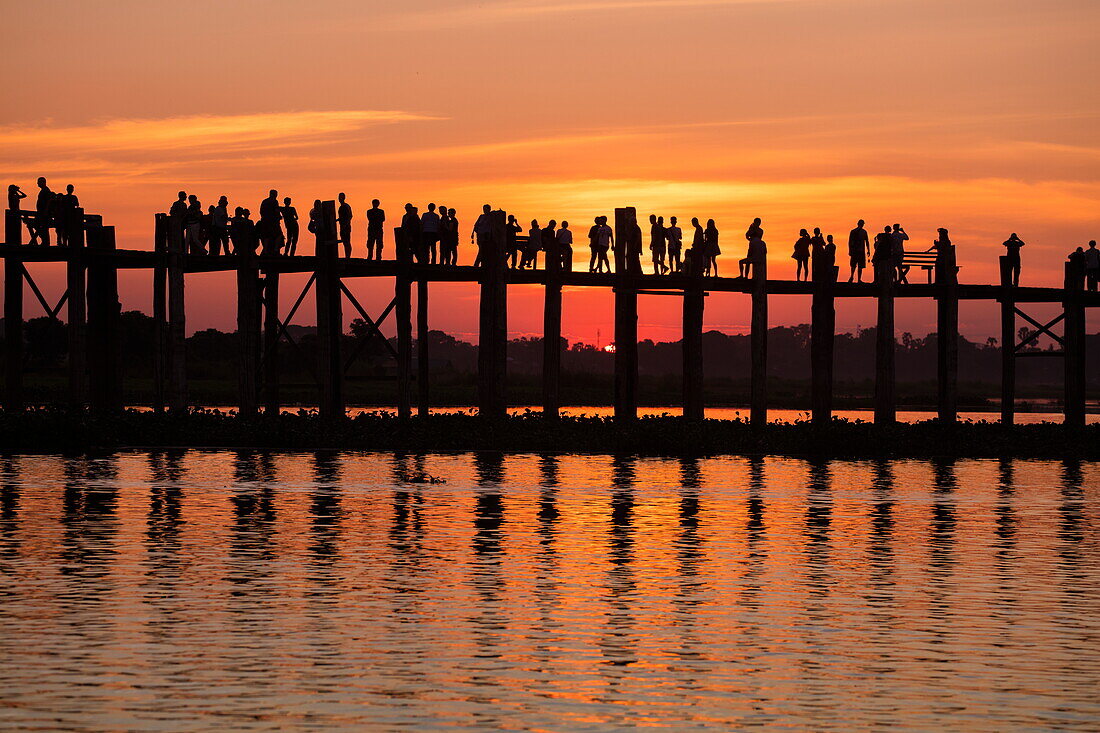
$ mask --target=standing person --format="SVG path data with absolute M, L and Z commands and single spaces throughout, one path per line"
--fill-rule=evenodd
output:
M 894 240 L 890 226 L 886 226 L 883 231 L 875 236 L 872 263 L 876 266 L 875 279 L 877 283 L 880 276 L 886 277 L 889 271 L 889 277 L 893 280 L 897 270 L 892 267 Z
M 590 227 L 588 235 L 590 250 L 590 257 L 589 272 L 597 272 L 598 264 L 599 260 L 598 251 L 599 246 L 598 242 L 600 225 L 600 219 L 598 216 L 594 218 L 594 224 Z
M 551 269 L 550 261 L 554 260 L 560 264 L 560 256 L 558 251 L 556 231 L 557 221 L 550 219 L 547 225 L 541 232 L 541 242 L 542 248 L 546 253 L 545 269 Z M 532 269 L 537 269 L 537 254 L 536 256 L 536 262 L 532 265 Z
M 524 248 L 520 265 L 520 269 L 525 269 L 529 268 L 534 269 L 537 265 L 537 253 L 541 245 L 542 237 L 542 232 L 536 219 L 531 220 L 531 227 L 528 232 L 528 240 Z
M 179 191 L 177 200 L 171 205 L 169 212 L 169 216 L 178 217 L 182 217 L 185 215 L 188 204 L 188 194 L 184 191 Z
M 229 224 L 229 235 L 232 240 L 234 250 L 236 254 L 245 254 L 248 250 L 248 246 L 244 210 L 241 206 L 234 209 L 234 214 Z
M 284 252 L 286 256 L 294 256 L 296 252 L 296 247 L 300 234 L 299 221 L 299 217 L 290 197 L 284 197 L 283 201 L 283 205 L 280 209 L 280 213 L 285 227 L 286 233 L 285 248 Z
M 666 271 L 679 272 L 682 268 L 681 254 L 682 250 L 682 232 L 681 228 L 677 226 L 677 216 L 672 216 L 669 221 L 669 225 L 664 232 L 666 241 L 667 259 Z
M 1006 247 L 1006 254 L 1011 276 L 1011 284 L 1018 287 L 1020 278 L 1021 268 L 1021 263 L 1020 250 L 1025 244 L 1016 233 L 1011 233 L 1010 237 L 1002 245 Z
M 862 273 L 867 263 L 867 259 L 871 253 L 868 232 L 864 229 L 865 224 L 864 220 L 859 219 L 856 227 L 850 231 L 848 242 L 848 251 L 851 270 L 848 282 L 852 282 L 855 277 L 858 282 L 862 282 Z
M 448 208 L 443 205 L 439 205 L 438 209 L 439 221 L 439 239 L 438 243 L 439 253 L 439 264 L 446 265 L 451 265 L 450 250 L 450 220 L 448 216 Z
M 519 265 L 519 249 L 518 236 L 522 231 L 522 226 L 518 222 L 513 214 L 509 214 L 507 218 L 506 229 L 506 267 L 513 269 L 517 269 Z
M 820 269 L 822 266 L 826 241 L 819 227 L 815 227 L 813 231 L 813 235 L 810 240 L 811 248 L 811 268 L 810 266 L 811 279 L 815 279 L 820 276 Z
M 599 228 L 597 234 L 597 245 L 598 255 L 597 272 L 603 272 L 612 273 L 612 267 L 609 260 L 608 253 L 616 244 L 614 233 L 612 229 L 607 223 L 607 216 L 599 216 Z
M 556 236 L 558 254 L 561 264 L 561 269 L 566 272 L 572 272 L 572 262 L 573 252 L 572 248 L 573 238 L 573 234 L 569 227 L 568 221 L 563 220 Z
M 490 204 L 484 204 L 482 209 L 483 213 L 477 217 L 471 232 L 471 243 L 476 243 L 477 249 L 474 266 L 476 267 L 484 264 L 484 249 L 490 245 L 492 231 L 491 212 L 492 210 Z
M 310 211 L 308 220 L 307 229 L 310 233 L 316 236 L 320 233 L 322 223 L 321 219 L 322 215 L 322 203 L 320 199 L 316 199 Z
M 417 208 L 410 203 L 405 203 L 405 212 L 401 221 L 401 243 L 410 257 L 415 257 L 418 264 L 425 264 L 425 253 L 421 246 L 420 219 Z
M 79 201 L 75 193 L 73 184 L 67 184 L 65 193 L 54 196 L 54 217 L 58 243 L 59 246 L 69 246 L 70 230 L 74 225 L 75 210 L 79 207 Z
M 835 266 L 836 256 L 836 247 L 832 234 L 826 236 L 826 243 L 823 248 L 822 252 L 823 256 L 821 275 L 827 282 L 835 282 L 833 270 Z
M 211 255 L 216 256 L 220 254 L 230 255 L 229 242 L 229 225 L 228 198 L 224 195 L 219 198 L 217 205 L 213 206 L 210 212 L 209 244 Z
M 1086 257 L 1083 248 L 1079 246 L 1072 252 L 1068 256 L 1068 261 L 1071 265 L 1071 269 L 1078 275 L 1084 275 L 1086 264 Z
M 38 177 L 37 182 L 39 192 L 36 201 L 36 207 L 35 230 L 32 234 L 31 244 L 35 244 L 35 237 L 39 238 L 43 246 L 50 246 L 50 237 L 49 230 L 51 209 L 53 205 L 54 193 L 48 188 L 46 177 Z
M 10 184 L 8 188 L 8 209 L 13 212 L 18 219 L 22 222 L 21 205 L 21 201 L 27 197 L 17 184 Z M 27 227 L 31 236 L 31 243 L 34 243 L 35 234 L 32 227 Z
M 708 261 L 707 269 L 713 276 L 717 277 L 719 273 L 717 262 L 717 258 L 721 253 L 719 245 L 719 233 L 713 219 L 708 219 L 705 232 L 706 250 Z
M 1095 240 L 1089 240 L 1088 247 L 1084 252 L 1086 281 L 1088 291 L 1093 292 L 1097 291 L 1100 280 L 1100 250 L 1097 249 L 1097 244 Z
M 449 231 L 449 239 L 448 246 L 450 254 L 450 263 L 453 267 L 458 265 L 459 229 L 460 225 L 455 208 L 451 207 L 448 211 Z
M 796 262 L 796 281 L 808 280 L 809 276 L 809 260 L 811 252 L 812 240 L 807 230 L 803 228 L 799 233 L 799 239 L 795 241 L 792 257 Z
M 766 244 L 763 239 L 764 231 L 761 225 L 761 219 L 756 217 L 746 231 L 745 236 L 748 243 L 747 257 L 739 261 L 740 277 L 748 278 L 751 270 L 752 274 L 756 273 L 755 267 L 762 264 L 766 259 Z
M 421 247 L 429 264 L 438 264 L 438 246 L 440 238 L 440 216 L 436 212 L 436 203 L 429 203 L 426 210 L 422 216 L 420 224 L 421 236 Z
M 367 260 L 381 260 L 383 251 L 385 212 L 380 207 L 379 199 L 372 199 L 371 208 L 367 210 L 366 215 L 368 224 L 367 233 Z
M 207 253 L 202 241 L 201 232 L 201 220 L 203 215 L 201 204 L 196 195 L 189 195 L 188 204 L 184 216 L 184 232 L 185 250 L 191 255 L 203 255 Z
M 697 217 L 693 217 L 691 223 L 694 230 L 693 241 L 688 253 L 690 262 L 689 274 L 695 275 L 700 274 L 709 274 L 709 260 L 706 250 L 706 234 Z
M 342 191 L 338 196 L 339 204 L 337 212 L 337 218 L 339 229 L 339 239 L 343 244 L 346 258 L 350 258 L 352 251 L 352 226 L 353 212 L 352 208 L 346 201 L 346 195 Z
M 909 236 L 905 233 L 903 228 L 895 222 L 891 235 L 893 239 L 892 244 L 892 259 L 897 275 L 896 280 L 899 284 L 903 283 L 908 284 L 907 275 L 909 268 L 904 264 L 905 250 L 904 242 L 908 240 Z
M 663 225 L 663 218 L 659 218 L 654 214 L 650 214 L 651 234 L 651 241 L 650 245 L 651 255 L 651 259 L 655 275 L 664 274 L 668 269 L 664 263 L 666 244 L 666 240 L 665 229 Z
M 259 221 L 257 229 L 261 239 L 263 256 L 277 256 L 283 248 L 284 238 L 281 224 L 282 214 L 278 199 L 278 193 L 276 189 L 269 190 L 269 196 L 261 202 L 259 209 Z

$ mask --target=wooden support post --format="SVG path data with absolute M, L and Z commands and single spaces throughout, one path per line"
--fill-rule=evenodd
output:
M 562 266 L 560 253 L 555 250 L 546 252 L 546 284 L 544 294 L 544 325 L 542 381 L 543 416 L 554 421 L 560 417 L 561 322 L 562 310 Z
M 637 288 L 630 271 L 631 253 L 640 236 L 635 207 L 615 208 L 615 237 L 617 244 L 615 254 L 615 337 L 614 413 L 617 420 L 635 420 L 637 415 L 638 354 L 637 325 Z
M 954 245 L 947 245 L 938 252 L 935 270 L 937 289 L 937 356 L 938 418 L 941 423 L 955 423 L 957 419 L 958 339 L 959 302 L 956 261 Z
M 342 388 L 343 366 L 340 356 L 340 341 L 342 333 L 342 297 L 340 282 L 335 201 L 322 202 L 321 217 L 316 235 L 316 284 L 315 288 L 319 368 L 318 372 L 321 384 L 320 413 L 322 418 L 331 419 L 344 417 L 344 406 Z
M 1001 296 L 1000 300 L 1001 310 L 1001 353 L 1002 367 L 1001 390 L 1001 423 L 1010 426 L 1014 421 L 1015 380 L 1015 368 L 1016 364 L 1015 349 L 1016 331 L 1015 326 L 1015 292 L 1012 280 L 1012 266 L 1007 256 L 1001 256 L 999 260 L 1000 268 Z
M 428 304 L 428 280 L 420 279 L 417 283 L 417 380 L 418 402 L 418 416 L 425 418 L 429 415 L 430 396 L 429 391 Z
M 110 255 L 116 248 L 114 227 L 97 226 L 88 228 L 87 303 L 88 378 L 91 409 L 100 413 L 118 411 L 122 406 L 120 383 L 121 357 L 119 339 L 119 330 L 121 309 L 118 293 L 117 263 Z M 74 241 L 75 232 L 70 234 L 70 242 Z
M 410 271 L 413 248 L 417 243 L 405 241 L 401 228 L 396 228 L 395 232 L 397 275 L 395 279 L 395 315 L 397 335 L 397 377 L 398 393 L 397 398 L 398 414 L 401 419 L 408 419 L 411 415 L 411 396 L 410 392 L 412 327 L 411 322 L 411 286 Z
M 168 368 L 169 374 L 168 405 L 171 413 L 185 413 L 188 407 L 186 365 L 186 352 L 185 280 L 183 228 L 182 215 L 167 217 L 167 242 L 168 246 L 167 269 L 168 304 Z
M 875 264 L 875 281 L 879 288 L 877 304 L 876 375 L 874 407 L 875 423 L 881 425 L 893 425 L 896 419 L 895 351 L 894 328 L 894 288 L 893 269 L 889 263 L 880 262 Z
M 479 415 L 492 419 L 500 419 L 507 415 L 506 383 L 507 325 L 507 284 L 505 268 L 505 212 L 498 210 L 491 212 L 491 232 L 486 241 L 479 244 L 482 265 L 480 281 L 479 336 Z
M 835 329 L 835 308 L 833 287 L 837 276 L 838 268 L 817 263 L 813 271 L 813 287 L 811 313 L 811 416 L 814 424 L 827 425 L 832 418 L 833 364 Z
M 1067 427 L 1075 429 L 1083 428 L 1085 424 L 1085 339 L 1086 333 L 1085 310 L 1082 300 L 1085 279 L 1083 268 L 1075 263 L 1066 263 L 1065 268 L 1064 330 L 1063 341 L 1065 378 L 1064 385 L 1064 420 Z
M 762 256 L 752 266 L 752 280 L 751 301 L 752 305 L 750 341 L 751 358 L 750 415 L 750 422 L 753 426 L 761 427 L 767 424 L 767 343 L 768 321 L 767 274 L 766 258 Z
M 703 392 L 703 380 L 704 376 L 702 335 L 703 329 L 705 295 L 700 274 L 695 272 L 689 274 L 689 283 L 685 290 L 683 299 L 682 340 L 682 385 L 683 417 L 687 420 L 697 421 L 704 419 L 705 411 Z
M 24 348 L 23 339 L 23 305 L 24 269 L 23 260 L 12 254 L 8 254 L 4 259 L 5 282 L 4 301 L 5 341 L 5 381 L 4 410 L 11 412 L 24 410 L 22 369 Z M 5 218 L 5 242 L 9 245 L 21 245 L 22 224 L 19 211 L 7 210 Z
M 278 416 L 281 406 L 280 394 L 279 359 L 280 312 L 279 303 L 280 274 L 275 268 L 270 268 L 265 271 L 263 283 L 264 292 L 263 349 L 263 390 L 265 415 Z
M 258 269 L 256 254 L 250 247 L 238 248 L 236 273 L 237 287 L 237 334 L 239 359 L 238 378 L 239 389 L 238 402 L 238 415 L 247 418 L 255 418 L 258 408 L 258 365 L 260 334 L 260 301 Z
M 167 277 L 167 254 L 168 218 L 166 214 L 158 213 L 155 217 L 154 247 L 157 257 L 153 272 L 152 299 L 154 339 L 153 346 L 153 396 L 152 405 L 155 412 L 162 413 L 165 407 L 166 384 L 168 376 L 167 354 L 168 350 L 167 305 L 166 281 Z
M 69 250 L 66 257 L 67 290 L 68 378 L 70 407 L 81 409 L 87 400 L 87 324 L 85 234 L 83 209 L 76 209 L 69 221 L 60 223 L 65 227 Z

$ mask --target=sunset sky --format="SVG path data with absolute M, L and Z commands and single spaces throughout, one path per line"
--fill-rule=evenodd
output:
M 312 201 L 346 191 L 356 213 L 356 252 L 364 254 L 363 211 L 376 196 L 394 220 L 405 201 L 457 206 L 464 234 L 459 262 L 472 262 L 467 229 L 485 201 L 528 220 L 567 219 L 586 229 L 593 216 L 628 204 L 648 213 L 717 219 L 722 238 L 724 274 L 734 272 L 753 216 L 763 217 L 774 277 L 794 277 L 790 250 L 799 228 L 818 226 L 842 240 L 859 217 L 873 229 L 900 221 L 920 248 L 928 247 L 939 225 L 950 228 L 965 282 L 994 282 L 1002 241 L 1014 230 L 1024 239 L 1024 284 L 1060 285 L 1065 253 L 1100 235 L 1100 2 L 1085 0 L 492 0 L 484 2 L 157 2 L 121 0 L 105 3 L 4 0 L 0 40 L 8 71 L 0 82 L 0 174 L 32 195 L 35 176 L 46 175 L 55 190 L 73 182 L 84 207 L 117 227 L 119 247 L 150 250 L 154 211 L 165 211 L 181 187 L 209 204 L 222 194 L 254 211 L 270 187 L 294 198 L 304 214 Z M 229 275 L 202 275 L 188 278 L 188 329 L 235 327 Z M 610 340 L 611 294 L 572 289 L 566 293 L 563 331 L 570 339 Z M 476 287 L 440 284 L 432 298 L 431 326 L 474 339 Z M 640 334 L 655 339 L 679 338 L 679 300 L 652 297 L 641 304 Z M 707 300 L 706 326 L 736 333 L 748 329 L 747 298 L 717 295 Z M 541 292 L 517 286 L 511 294 L 510 328 L 514 336 L 541 331 Z M 963 305 L 961 330 L 977 338 L 997 332 L 994 307 Z M 897 327 L 922 335 L 935 327 L 934 305 L 902 306 Z M 151 277 L 133 273 L 123 276 L 123 307 L 148 309 Z M 807 322 L 808 301 L 773 298 L 773 324 Z M 874 323 L 870 303 L 838 305 L 838 330 Z M 353 284 L 371 309 L 380 310 L 393 294 L 390 280 Z M 51 293 L 61 293 L 61 272 L 34 268 Z

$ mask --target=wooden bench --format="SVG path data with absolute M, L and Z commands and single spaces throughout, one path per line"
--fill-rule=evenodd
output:
M 913 267 L 918 267 L 922 270 L 926 271 L 928 283 L 932 285 L 934 278 L 934 274 L 937 262 L 938 254 L 934 251 L 929 252 L 905 252 L 902 262 L 903 271 L 905 275 Z M 956 273 L 961 268 L 956 267 Z

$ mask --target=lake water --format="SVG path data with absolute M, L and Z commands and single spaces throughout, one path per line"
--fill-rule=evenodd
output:
M 1100 464 L 1010 460 L 822 462 L 785 458 L 660 459 L 604 456 L 321 454 L 180 451 L 79 458 L 0 456 L 0 727 L 74 730 L 502 728 L 535 730 L 763 726 L 846 731 L 876 726 L 988 730 L 1100 728 Z M 422 483 L 426 473 L 446 483 Z

